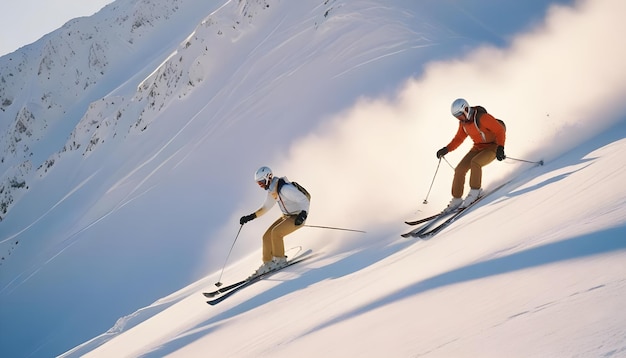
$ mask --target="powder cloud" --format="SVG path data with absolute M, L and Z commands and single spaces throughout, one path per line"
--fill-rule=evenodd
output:
M 449 201 L 452 171 L 446 162 L 441 164 L 427 205 L 422 204 L 437 167 L 436 150 L 447 144 L 455 133 L 458 124 L 449 111 L 450 104 L 456 97 L 464 97 L 472 104 L 483 105 L 493 114 L 507 123 L 507 156 L 534 160 L 550 160 L 615 124 L 626 109 L 623 100 L 626 96 L 626 47 L 619 45 L 624 26 L 621 17 L 626 11 L 626 3 L 618 0 L 580 1 L 575 7 L 553 6 L 543 23 L 513 39 L 507 48 L 481 47 L 459 58 L 428 64 L 422 77 L 408 79 L 400 89 L 384 98 L 362 98 L 350 108 L 329 118 L 317 129 L 293 144 L 287 157 L 280 161 L 280 170 L 303 179 L 313 194 L 311 218 L 317 222 L 369 228 L 398 222 L 419 212 L 425 213 L 439 211 Z M 523 164 L 502 162 L 486 166 L 483 184 L 487 186 L 518 170 L 524 170 Z M 462 147 L 446 156 L 452 165 L 456 164 L 469 148 L 469 138 Z

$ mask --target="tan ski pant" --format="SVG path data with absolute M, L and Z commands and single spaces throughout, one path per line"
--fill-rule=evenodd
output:
M 463 195 L 466 176 L 467 172 L 471 170 L 469 184 L 471 189 L 477 189 L 481 188 L 482 178 L 482 167 L 492 162 L 496 157 L 496 151 L 497 145 L 495 143 L 481 150 L 470 150 L 463 158 L 456 167 L 452 187 L 452 196 L 455 198 L 461 198 Z
M 264 262 L 271 261 L 273 257 L 285 257 L 284 240 L 285 236 L 301 228 L 304 225 L 296 226 L 295 223 L 296 215 L 291 216 L 283 216 L 276 220 L 266 231 L 263 236 L 263 254 L 262 258 Z

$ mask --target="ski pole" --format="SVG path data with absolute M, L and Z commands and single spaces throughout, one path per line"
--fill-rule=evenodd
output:
M 543 160 L 536 161 L 532 161 L 521 159 L 514 158 L 512 157 L 506 156 L 505 160 L 506 159 L 510 159 L 516 161 L 528 163 L 541 165 L 541 167 L 544 163 Z
M 366 233 L 366 231 L 351 229 L 342 228 L 325 226 L 311 225 L 306 225 L 306 224 L 302 226 L 314 228 L 328 229 L 346 231 L 357 232 Z
M 435 180 L 439 168 L 441 163 L 441 158 L 439 158 L 438 164 L 435 171 L 432 181 L 426 196 L 423 202 L 423 204 L 428 204 L 428 202 L 427 198 L 428 198 Z
M 455 167 L 444 157 L 446 156 L 442 157 L 450 167 L 452 170 L 455 170 Z
M 219 281 L 214 284 L 218 287 L 222 286 L 221 279 L 227 262 L 237 239 L 242 229 L 243 225 L 242 223 L 233 242 L 227 256 L 223 266 L 218 280 Z

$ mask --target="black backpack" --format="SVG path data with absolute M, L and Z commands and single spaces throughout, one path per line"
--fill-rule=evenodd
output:
M 294 181 L 289 182 L 286 178 L 282 177 L 283 178 L 279 178 L 277 185 L 277 192 L 280 192 L 281 189 L 284 184 L 290 184 L 294 186 L 295 187 L 306 196 L 309 201 L 311 198 L 311 196 L 309 192 L 302 186 L 296 182 Z
M 474 121 L 476 125 L 480 132 L 479 126 L 480 122 L 480 117 L 487 112 L 485 108 L 481 106 L 475 106 L 474 108 L 476 112 L 474 116 Z M 506 132 L 506 127 L 505 122 L 501 120 L 496 118 L 496 119 L 503 127 Z

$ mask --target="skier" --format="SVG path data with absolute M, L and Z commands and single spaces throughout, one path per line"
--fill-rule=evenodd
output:
M 266 231 L 263 236 L 262 265 L 249 277 L 254 277 L 285 266 L 287 265 L 284 247 L 284 236 L 285 236 L 301 228 L 306 219 L 309 210 L 310 198 L 306 195 L 284 177 L 280 178 L 274 176 L 270 168 L 263 166 L 258 169 L 255 174 L 255 180 L 261 188 L 267 191 L 267 197 L 263 206 L 251 214 L 240 217 L 240 224 L 242 225 L 264 214 L 272 208 L 276 202 L 278 203 L 283 215 L 272 224 Z
M 482 193 L 481 183 L 482 179 L 482 167 L 490 163 L 495 159 L 502 162 L 506 157 L 504 152 L 505 138 L 505 128 L 504 123 L 496 119 L 481 106 L 470 107 L 466 99 L 458 98 L 451 105 L 451 114 L 459 120 L 459 127 L 457 133 L 448 145 L 437 151 L 436 155 L 438 159 L 459 147 L 468 136 L 472 139 L 474 143 L 471 149 L 463 158 L 456 167 L 452 185 L 452 198 L 444 213 L 452 212 L 457 209 L 466 207 L 479 198 Z M 466 173 L 470 171 L 470 191 L 464 201 L 462 198 L 464 189 Z

